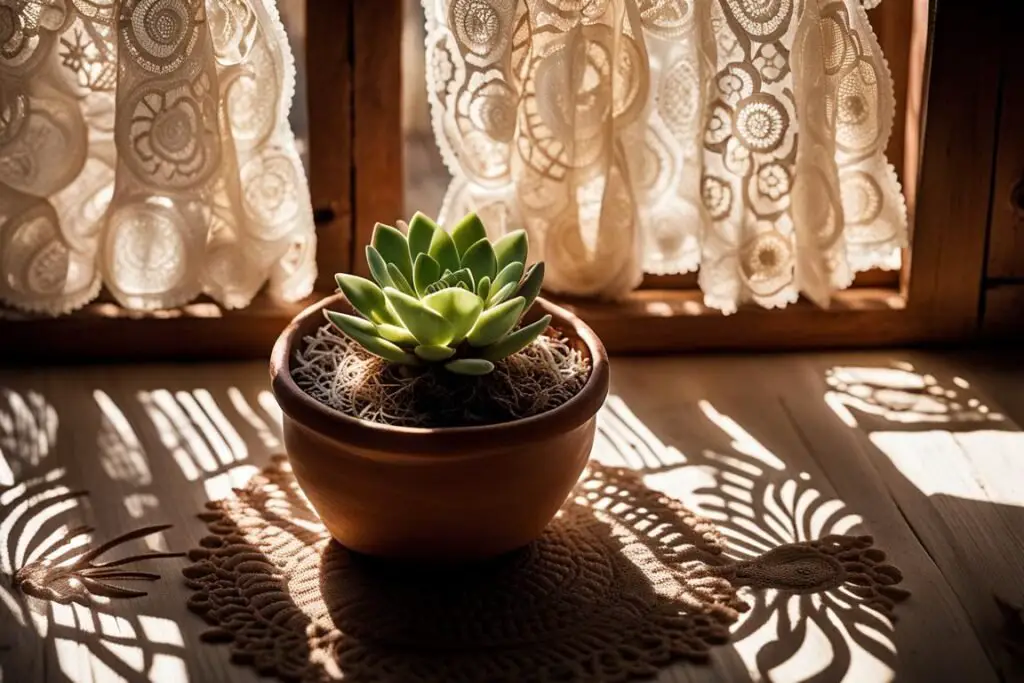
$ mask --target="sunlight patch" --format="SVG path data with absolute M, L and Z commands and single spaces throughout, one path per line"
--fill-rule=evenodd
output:
M 140 615 L 139 622 L 145 636 L 149 641 L 179 647 L 184 647 L 184 640 L 180 629 L 176 623 L 169 619 L 154 616 Z
M 233 496 L 233 489 L 239 488 L 245 485 L 253 475 L 259 472 L 257 467 L 250 465 L 239 465 L 219 474 L 210 477 L 204 481 L 204 488 L 208 500 L 214 501 Z
M 109 395 L 98 389 L 93 392 L 93 397 L 103 416 L 97 438 L 100 454 L 100 461 L 107 475 L 113 480 L 126 482 L 136 486 L 149 486 L 152 482 L 152 476 L 143 447 L 128 419 Z
M 152 662 L 149 672 L 149 680 L 153 683 L 162 683 L 172 681 L 176 683 L 188 683 L 189 679 L 185 663 L 180 657 L 164 654 L 154 654 Z
M 271 450 L 280 449 L 281 441 L 265 420 L 258 416 L 241 391 L 236 387 L 229 387 L 227 391 L 229 399 L 236 412 L 257 432 L 258 437 L 264 446 Z
M 787 468 L 782 461 L 730 417 L 721 413 L 709 402 L 705 400 L 700 400 L 698 405 L 704 415 L 729 436 L 733 438 L 732 448 L 738 452 L 751 457 L 776 470 L 782 471 Z
M 15 481 L 13 472 L 4 454 L 2 447 L 0 447 L 0 485 L 5 487 L 14 485 Z
M 969 500 L 1024 507 L 1024 460 L 1020 454 L 1024 452 L 1024 432 L 985 430 L 953 433 L 943 430 L 908 432 L 874 432 L 869 435 L 871 442 L 886 455 L 903 476 L 926 495 L 946 495 Z

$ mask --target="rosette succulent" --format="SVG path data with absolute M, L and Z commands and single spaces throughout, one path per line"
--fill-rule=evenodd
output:
M 325 310 L 326 318 L 345 335 L 371 353 L 390 362 L 410 365 L 441 364 L 450 372 L 466 375 L 484 375 L 494 370 L 494 363 L 527 347 L 549 326 L 550 314 L 520 328 L 519 323 L 540 292 L 544 274 L 543 262 L 526 268 L 529 243 L 525 231 L 514 231 L 491 243 L 477 214 L 468 214 L 449 233 L 422 213 L 415 213 L 406 233 L 385 224 L 376 224 L 371 245 L 365 251 L 373 281 L 350 274 L 336 274 L 337 284 L 359 316 Z

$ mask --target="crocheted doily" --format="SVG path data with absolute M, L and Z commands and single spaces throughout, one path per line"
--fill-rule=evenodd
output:
M 705 660 L 711 646 L 728 641 L 729 627 L 746 607 L 736 592 L 740 586 L 795 592 L 827 591 L 843 584 L 887 616 L 906 593 L 895 586 L 902 578 L 867 537 L 832 536 L 813 542 L 782 545 L 749 562 L 732 561 L 723 554 L 724 542 L 711 522 L 695 515 L 673 500 L 645 487 L 637 472 L 592 463 L 560 513 L 540 540 L 509 556 L 468 568 L 431 570 L 383 562 L 350 553 L 333 541 L 297 486 L 286 458 L 278 456 L 234 498 L 211 502 L 202 516 L 211 532 L 189 555 L 193 563 L 182 572 L 195 592 L 188 605 L 211 625 L 203 640 L 230 643 L 233 660 L 288 681 L 310 682 L 337 679 L 386 682 L 441 681 L 448 683 L 488 681 L 619 681 L 656 674 L 659 667 L 679 659 Z

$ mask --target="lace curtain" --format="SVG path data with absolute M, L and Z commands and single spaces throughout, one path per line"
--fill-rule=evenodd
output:
M 850 285 L 857 270 L 899 267 L 899 250 L 906 244 L 906 209 L 895 173 L 884 157 L 894 115 L 892 78 L 859 0 L 423 0 L 426 13 L 427 82 L 434 134 L 453 179 L 443 202 L 442 221 L 475 208 L 496 233 L 523 225 L 548 269 L 546 286 L 560 293 L 617 297 L 638 286 L 643 273 L 678 273 L 697 270 L 707 306 L 730 312 L 748 300 L 766 307 L 785 306 L 802 294 L 825 306 L 834 290 Z
M 227 308 L 245 307 L 266 283 L 271 296 L 291 301 L 310 293 L 315 275 L 315 238 L 305 175 L 287 119 L 294 90 L 295 67 L 274 0 L 0 0 L 0 301 L 22 309 L 52 314 L 67 313 L 96 297 L 103 283 L 120 304 L 137 310 L 181 306 L 204 291 Z

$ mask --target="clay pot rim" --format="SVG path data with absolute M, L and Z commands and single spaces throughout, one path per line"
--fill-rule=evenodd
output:
M 283 330 L 272 351 L 270 369 L 273 392 L 284 414 L 303 427 L 324 437 L 362 449 L 382 458 L 425 462 L 424 457 L 450 458 L 462 456 L 473 457 L 512 443 L 519 444 L 539 442 L 576 429 L 595 416 L 607 396 L 609 384 L 609 365 L 606 350 L 593 330 L 572 313 L 540 297 L 527 315 L 529 321 L 546 313 L 553 316 L 552 324 L 571 338 L 576 337 L 586 348 L 591 360 L 591 373 L 584 387 L 568 401 L 554 409 L 538 415 L 498 424 L 459 427 L 427 428 L 391 426 L 354 418 L 323 404 L 304 392 L 291 377 L 291 362 L 294 350 L 304 337 L 313 333 L 322 324 L 324 308 L 351 310 L 343 295 L 338 292 L 306 308 Z

